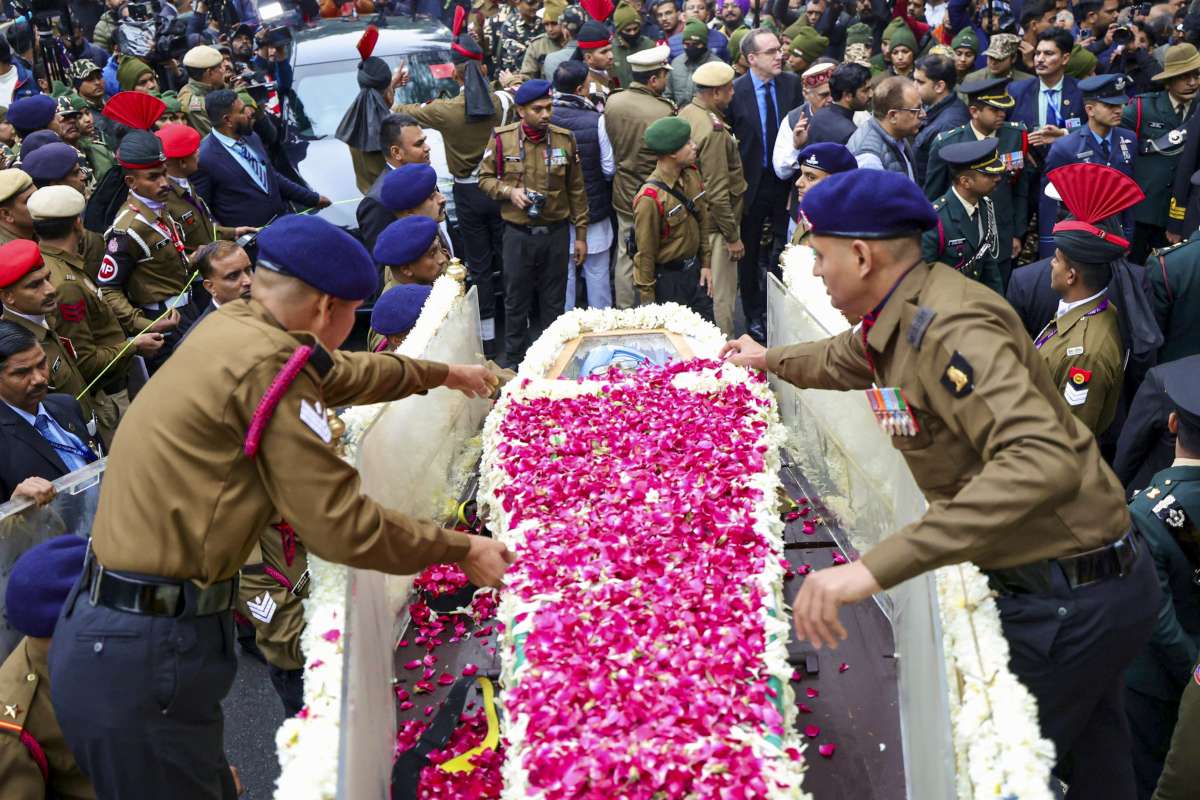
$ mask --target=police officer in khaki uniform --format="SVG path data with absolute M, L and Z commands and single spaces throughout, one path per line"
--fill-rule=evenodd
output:
M 698 150 L 697 162 L 704 181 L 705 193 L 713 229 L 709 242 L 713 309 L 716 323 L 727 336 L 732 336 L 734 307 L 737 293 L 737 263 L 745 253 L 740 234 L 743 198 L 747 185 L 744 177 L 737 141 L 723 116 L 733 98 L 734 69 L 721 61 L 712 61 L 698 67 L 691 77 L 696 91 L 691 102 L 679 111 L 679 116 L 691 125 L 691 136 Z
M 81 772 L 65 742 L 51 706 L 48 658 L 56 623 L 63 604 L 81 572 L 87 545 L 84 538 L 69 534 L 47 540 L 22 553 L 13 566 L 5 593 L 5 614 L 11 626 L 24 636 L 0 667 L 0 782 L 5 800 L 94 800 L 96 795 L 86 776 Z
M 33 239 L 32 223 L 25 204 L 36 188 L 30 176 L 19 168 L 0 169 L 0 245 L 18 239 Z
M 575 226 L 574 265 L 581 266 L 587 254 L 588 205 L 576 143 L 570 130 L 548 123 L 552 113 L 552 87 L 549 81 L 538 79 L 521 84 L 515 98 L 522 121 L 497 128 L 481 163 L 479 188 L 499 203 L 505 224 L 503 270 L 506 314 L 505 353 L 510 368 L 520 363 L 529 344 L 561 313 L 566 284 L 569 240 L 568 221 Z M 535 293 L 538 301 L 536 319 L 530 319 Z
M 92 397 L 100 434 L 106 446 L 110 446 L 120 417 L 129 405 L 127 371 L 132 355 L 153 356 L 163 346 L 163 334 L 149 331 L 128 340 L 114 311 L 101 296 L 98 288 L 89 275 L 78 250 L 83 228 L 80 216 L 85 206 L 84 197 L 69 186 L 52 186 L 37 190 L 30 198 L 28 205 L 38 239 L 38 245 L 57 295 L 57 314 L 50 319 L 55 332 L 72 342 L 78 368 L 83 378 L 104 394 Z
M 675 114 L 674 104 L 662 97 L 668 82 L 670 47 L 663 45 L 629 55 L 628 62 L 633 71 L 633 82 L 627 89 L 609 96 L 603 115 L 606 131 L 611 142 L 616 169 L 613 181 L 613 204 L 618 220 L 617 252 L 614 281 L 615 303 L 618 308 L 630 308 L 637 302 L 634 283 L 632 257 L 627 246 L 633 223 L 633 199 L 656 165 L 656 155 L 647 148 L 644 141 L 645 130 L 656 120 Z
M 50 322 L 57 313 L 57 291 L 51 280 L 51 270 L 45 265 L 36 243 L 30 240 L 19 239 L 0 246 L 0 302 L 3 306 L 2 318 L 26 329 L 37 339 L 46 355 L 49 371 L 50 392 L 68 393 L 79 401 L 84 419 L 88 421 L 89 433 L 95 434 L 95 407 L 92 396 L 84 391 L 88 386 L 76 362 L 76 350 L 71 340 L 54 332 Z
M 68 744 L 101 797 L 233 797 L 232 779 L 223 754 L 221 704 L 237 672 L 231 613 L 238 600 L 236 577 L 269 524 L 286 518 L 309 548 L 329 561 L 409 575 L 432 563 L 459 563 L 475 586 L 498 585 L 511 555 L 498 541 L 442 529 L 382 507 L 363 495 L 356 472 L 338 456 L 325 408 L 388 401 L 443 385 L 476 396 L 492 394 L 497 383 L 484 366 L 450 366 L 396 356 L 338 351 L 353 326 L 356 308 L 377 289 L 377 270 L 365 250 L 350 235 L 317 217 L 288 215 L 261 232 L 252 298 L 225 304 L 196 329 L 137 396 L 113 444 L 93 526 L 91 557 L 59 620 L 50 662 L 54 709 Z M 187 490 L 164 492 L 164 475 Z
M 198 170 L 198 150 L 201 140 L 201 135 L 188 125 L 171 124 L 159 129 L 155 134 L 162 143 L 167 177 L 171 180 L 166 202 L 166 210 L 178 224 L 182 234 L 185 250 L 189 255 L 202 246 L 217 240 L 233 240 L 258 229 L 247 226 L 230 227 L 218 225 L 204 199 L 192 187 L 188 179 Z
M 117 314 L 125 331 L 132 336 L 149 327 L 154 331 L 166 334 L 178 326 L 179 314 L 175 309 L 188 304 L 188 281 L 190 272 L 181 228 L 165 206 L 172 185 L 164 166 L 165 159 L 159 139 L 145 131 L 135 130 L 126 135 L 118 149 L 118 159 L 125 172 L 125 181 L 129 189 L 128 198 L 105 235 L 105 252 L 96 278 L 105 299 Z M 165 358 L 173 344 L 172 337 L 168 336 L 160 356 Z
M 183 58 L 183 65 L 189 75 L 188 83 L 178 92 L 178 100 L 188 119 L 188 123 L 203 135 L 207 135 L 211 131 L 212 127 L 205 108 L 205 98 L 209 92 L 225 88 L 225 74 L 222 55 L 219 50 L 208 45 L 198 45 L 187 51 Z
M 680 117 L 668 117 L 651 124 L 644 135 L 647 148 L 658 156 L 656 168 L 634 199 L 634 230 L 636 250 L 634 257 L 634 278 L 641 304 L 674 302 L 688 307 L 712 321 L 710 246 L 712 229 L 704 185 L 696 163 L 696 146 L 691 140 L 691 126 Z
M 1059 776 L 1069 785 L 1067 799 L 1134 797 L 1129 731 L 1121 709 L 1125 668 L 1148 639 L 1157 612 L 1158 585 L 1152 560 L 1131 527 L 1120 483 L 1103 462 L 1093 435 L 1072 414 L 1015 313 L 1002 296 L 946 267 L 922 262 L 919 234 L 936 224 L 936 215 L 916 185 L 902 174 L 859 169 L 828 178 L 807 194 L 801 208 L 810 221 L 819 272 L 837 309 L 864 317 L 861 326 L 829 339 L 766 350 L 747 336 L 726 346 L 722 354 L 742 365 L 765 368 L 798 387 L 870 391 L 881 426 L 901 453 L 930 504 L 924 516 L 882 540 L 859 560 L 807 575 L 792 607 L 798 636 L 831 647 L 848 635 L 838 620 L 838 609 L 939 566 L 971 560 L 986 573 L 995 592 L 1013 672 L 1036 697 L 1042 734 L 1054 742 Z

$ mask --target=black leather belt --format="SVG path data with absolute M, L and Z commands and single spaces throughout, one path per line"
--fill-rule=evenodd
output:
M 506 221 L 507 225 L 517 230 L 530 235 L 547 235 L 556 231 L 567 224 L 567 220 L 560 220 L 560 221 L 548 223 L 544 225 L 537 226 L 533 226 L 518 224 Z
M 134 577 L 105 570 L 103 566 L 93 562 L 89 593 L 90 603 L 126 613 L 171 617 L 211 615 L 232 609 L 238 597 L 238 582 L 237 577 L 202 588 L 189 581 L 176 582 L 163 579 Z
M 1139 555 L 1140 545 L 1135 531 L 1131 530 L 1119 539 L 1107 545 L 1082 553 L 1011 568 L 986 570 L 992 588 L 1007 594 L 1023 594 L 1048 592 L 1051 587 L 1051 569 L 1058 566 L 1072 590 L 1113 578 L 1119 578 L 1130 573 Z

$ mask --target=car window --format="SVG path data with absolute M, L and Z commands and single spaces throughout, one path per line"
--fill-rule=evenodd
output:
M 356 78 L 358 61 L 354 60 L 343 60 L 296 67 L 294 89 L 303 111 L 298 117 L 302 119 L 307 118 L 308 125 L 300 133 L 305 136 L 333 136 L 350 103 L 359 91 Z M 425 102 L 443 96 L 453 96 L 458 92 L 448 49 L 415 51 L 402 55 L 381 56 L 393 70 L 403 61 L 407 65 L 411 79 L 408 85 L 396 91 L 396 103 L 414 103 Z

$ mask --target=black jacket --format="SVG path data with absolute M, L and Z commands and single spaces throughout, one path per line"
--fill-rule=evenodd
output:
M 1175 407 L 1166 394 L 1165 383 L 1173 376 L 1195 375 L 1200 370 L 1200 354 L 1152 367 L 1134 396 L 1118 441 L 1113 466 L 1114 471 L 1128 492 L 1145 487 L 1153 476 L 1173 463 L 1175 438 L 1166 427 L 1169 414 Z
M 604 176 L 601 164 L 598 125 L 601 115 L 589 100 L 572 95 L 560 95 L 555 98 L 551 123 L 571 130 L 575 137 L 584 178 L 589 210 L 589 222 L 596 223 L 611 216 L 611 181 Z
M 0 502 L 8 502 L 15 487 L 27 478 L 38 477 L 53 480 L 67 474 L 68 470 L 57 452 L 35 428 L 23 419 L 4 402 L 0 401 Z M 48 394 L 42 402 L 46 410 L 59 425 L 99 452 L 95 439 L 87 430 L 79 403 L 68 394 Z
M 845 145 L 857 128 L 853 120 L 853 111 L 835 103 L 831 103 L 813 113 L 809 126 L 808 143 L 830 142 Z
M 786 196 L 787 184 L 776 176 L 771 165 L 770 156 L 779 128 L 789 112 L 803 102 L 800 76 L 785 72 L 774 78 L 776 99 L 777 123 L 775 129 L 767 132 L 765 161 L 764 165 L 763 131 L 752 73 L 748 73 L 734 80 L 735 91 L 729 114 L 730 122 L 737 139 L 747 185 L 745 196 L 747 206 L 753 203 L 761 183 L 781 198 Z
M 368 251 L 373 253 L 373 248 L 378 237 L 388 225 L 396 220 L 396 215 L 385 206 L 380 199 L 384 178 L 392 171 L 386 168 L 377 178 L 367 193 L 360 202 L 356 210 L 356 216 L 359 227 L 359 235 Z
M 258 135 L 252 134 L 244 138 L 266 166 L 266 193 L 212 134 L 203 139 L 199 149 L 199 169 L 191 179 L 192 185 L 209 206 L 219 223 L 229 226 L 249 225 L 259 227 L 265 225 L 277 216 L 290 212 L 289 202 L 297 204 L 300 210 L 315 206 L 319 199 L 318 193 L 296 183 L 276 171 Z

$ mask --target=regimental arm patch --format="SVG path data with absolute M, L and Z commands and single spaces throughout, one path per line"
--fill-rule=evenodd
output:
M 268 592 L 264 591 L 261 596 L 252 599 L 247 601 L 247 609 L 252 617 L 266 624 L 269 624 L 277 610 L 277 604 Z
M 1068 373 L 1067 380 L 1064 386 L 1064 397 L 1070 406 L 1082 406 L 1087 399 L 1092 372 L 1076 367 L 1071 367 Z
M 1172 494 L 1164 497 L 1153 507 L 1152 512 L 1158 519 L 1171 528 L 1182 529 L 1188 524 L 1188 519 L 1184 510 L 1177 502 L 1176 497 Z
M 73 303 L 59 302 L 59 314 L 63 321 L 73 323 L 83 322 L 86 318 L 86 303 L 83 299 Z
M 968 396 L 974 389 L 974 373 L 973 366 L 959 352 L 955 351 L 943 373 L 940 383 L 956 398 L 962 398 Z

